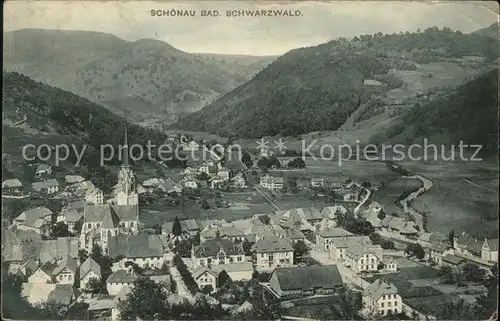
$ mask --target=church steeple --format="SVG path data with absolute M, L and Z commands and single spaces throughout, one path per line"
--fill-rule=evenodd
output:
M 129 156 L 128 139 L 127 126 L 127 122 L 125 122 L 124 131 L 124 142 L 122 152 L 122 167 L 129 167 Z

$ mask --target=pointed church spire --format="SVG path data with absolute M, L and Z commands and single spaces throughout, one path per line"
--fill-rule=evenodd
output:
M 122 160 L 122 166 L 129 166 L 129 158 L 128 139 L 127 127 L 127 123 L 125 120 L 124 133 L 124 143 L 122 151 L 123 151 Z

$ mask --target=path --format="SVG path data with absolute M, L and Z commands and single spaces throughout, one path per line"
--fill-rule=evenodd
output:
M 266 200 L 274 209 L 278 211 L 280 210 L 278 206 L 276 204 L 269 196 L 259 189 L 257 185 L 254 185 L 253 188 L 266 199 Z M 248 168 L 240 159 L 239 162 L 242 169 L 242 170 L 245 174 L 249 172 L 249 170 Z
M 25 114 L 23 119 L 19 121 L 12 124 L 12 127 L 16 127 L 22 124 L 27 121 L 27 115 Z
M 477 184 L 470 181 L 464 178 L 463 180 L 468 183 L 475 186 L 486 190 L 491 191 L 496 193 L 497 191 L 491 189 Z
M 177 294 L 185 297 L 191 302 L 195 302 L 195 300 L 191 293 L 188 289 L 177 268 L 175 267 L 170 267 L 169 270 L 170 274 L 172 277 L 173 282 L 176 282 L 176 290 Z
M 433 182 L 424 177 L 419 175 L 415 175 L 413 176 L 406 176 L 406 178 L 413 179 L 417 179 L 422 181 L 423 185 L 421 188 L 407 196 L 406 198 L 400 201 L 400 203 L 403 207 L 404 212 L 408 213 L 414 218 L 415 222 L 419 227 L 421 231 L 426 231 L 423 222 L 423 214 L 420 213 L 414 210 L 409 204 L 419 196 L 429 190 L 433 186 Z
M 355 215 L 359 212 L 360 208 L 367 202 L 371 195 L 371 191 L 368 189 L 363 187 L 359 184 L 357 183 L 353 183 L 357 186 L 364 189 L 366 191 L 366 195 L 365 196 L 354 209 L 353 211 Z

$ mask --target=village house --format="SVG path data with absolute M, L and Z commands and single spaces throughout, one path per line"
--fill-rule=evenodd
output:
M 230 171 L 229 169 L 225 167 L 220 167 L 217 172 L 217 176 L 221 177 L 224 181 L 228 181 L 230 178 Z
M 86 190 L 85 197 L 86 202 L 92 204 L 99 205 L 104 203 L 104 197 L 103 192 L 100 188 L 93 187 Z
M 332 206 L 324 207 L 321 212 L 321 215 L 322 217 L 331 219 L 336 220 L 338 216 L 339 215 L 348 213 L 347 209 L 344 206 L 340 205 L 336 205 Z
M 55 304 L 65 309 L 69 307 L 78 297 L 78 291 L 68 284 L 58 284 L 36 283 L 31 284 L 29 283 L 22 283 L 21 296 L 25 298 L 30 305 L 49 304 Z
M 380 259 L 380 263 L 382 266 L 381 272 L 388 272 L 390 273 L 397 272 L 398 268 L 397 262 L 392 258 L 390 256 L 389 258 L 385 258 L 381 260 Z
M 51 230 L 52 216 L 53 212 L 45 207 L 36 207 L 38 208 L 31 209 L 24 212 L 14 219 L 13 224 L 15 226 L 19 229 L 24 231 L 30 230 L 34 231 L 40 235 L 49 236 Z
M 68 230 L 71 231 L 75 231 L 74 229 L 77 222 L 83 219 L 83 211 L 79 211 L 75 209 L 63 209 L 57 217 L 57 222 L 63 222 L 68 225 Z
M 209 180 L 210 185 L 211 189 L 216 189 L 220 188 L 225 182 L 227 180 L 218 175 L 211 177 Z
M 214 265 L 211 267 L 212 271 L 216 272 L 218 276 L 222 271 L 225 271 L 231 279 L 233 281 L 247 281 L 251 280 L 254 272 L 253 266 L 251 262 L 245 262 L 243 263 L 236 263 L 230 264 Z
M 248 187 L 246 185 L 245 179 L 242 173 L 237 173 L 231 180 L 231 185 L 236 188 L 244 188 Z
M 481 250 L 481 259 L 482 259 L 489 262 L 498 262 L 498 240 L 496 239 L 485 239 Z
M 59 192 L 59 184 L 57 180 L 53 179 L 49 179 L 41 182 L 36 182 L 32 183 L 32 188 L 35 192 L 42 193 L 53 194 Z
M 196 271 L 194 271 L 192 275 L 194 279 L 202 291 L 205 286 L 210 286 L 212 289 L 211 293 L 213 293 L 217 291 L 218 285 L 218 273 L 217 273 L 206 267 L 202 266 L 203 267 L 199 267 Z
M 340 273 L 336 265 L 314 265 L 316 266 L 298 267 L 279 267 L 274 270 L 270 279 L 270 287 L 280 299 L 287 299 L 317 295 L 330 295 L 342 293 L 344 290 L 344 284 Z
M 132 268 L 126 269 L 128 270 L 122 269 L 118 270 L 114 272 L 107 278 L 106 283 L 106 287 L 109 295 L 114 296 L 118 295 L 122 290 L 123 288 L 132 287 L 135 281 L 139 277 Z
M 181 143 L 180 146 L 181 147 L 183 151 L 198 151 L 200 148 L 200 143 L 199 145 L 196 141 L 192 140 L 192 141 L 186 143 L 186 142 Z
M 38 252 L 35 252 L 41 264 L 48 262 L 59 262 L 69 257 L 77 261 L 77 264 L 79 264 L 78 245 L 78 237 L 58 237 L 57 239 L 41 240 L 38 249 L 37 247 Z
M 206 240 L 215 239 L 219 238 L 228 239 L 234 242 L 243 242 L 245 239 L 245 233 L 242 231 L 231 226 L 217 226 L 202 230 L 200 233 L 200 239 L 202 243 Z
M 182 192 L 183 188 L 180 184 L 175 183 L 172 179 L 168 178 L 166 179 L 160 179 L 160 182 L 156 188 L 156 191 L 161 191 L 162 193 L 169 194 L 178 194 Z
M 339 227 L 333 227 L 328 230 L 319 231 L 316 237 L 316 244 L 321 250 L 326 251 L 330 251 L 331 245 L 336 239 L 342 239 L 348 237 L 354 237 L 357 236 Z
M 186 238 L 193 237 L 199 232 L 200 232 L 200 227 L 198 222 L 194 219 L 186 219 L 188 220 L 184 220 L 180 221 L 182 235 L 186 237 Z M 167 222 L 162 225 L 162 235 L 169 236 L 172 232 L 172 230 L 174 222 L 170 221 L 171 222 Z
M 242 244 L 236 244 L 228 239 L 212 239 L 201 243 L 199 246 L 192 246 L 191 257 L 194 267 L 205 266 L 209 268 L 214 265 L 223 264 L 241 263 L 245 262 L 245 254 L 241 245 Z
M 79 175 L 66 175 L 65 177 L 65 181 L 66 185 L 78 184 L 86 180 L 81 176 Z
M 275 177 L 268 174 L 266 174 L 260 178 L 260 186 L 267 189 L 272 190 L 279 190 L 283 189 L 284 185 L 284 181 L 283 177 Z
M 44 164 L 40 164 L 37 168 L 35 172 L 35 176 L 50 176 L 52 173 L 52 168 L 50 165 Z
M 21 193 L 22 191 L 23 184 L 17 179 L 7 179 L 2 182 L 2 194 L 7 195 L 12 194 Z
M 199 181 L 197 179 L 190 176 L 186 176 L 181 180 L 181 184 L 182 184 L 184 188 L 197 189 L 199 185 Z
M 165 261 L 163 257 L 165 253 L 161 239 L 158 235 L 151 235 L 140 234 L 136 235 L 129 235 L 109 236 L 108 252 L 109 257 L 113 259 L 122 259 L 114 265 L 120 266 L 125 264 L 125 262 L 132 262 L 142 268 L 161 268 Z
M 91 279 L 95 279 L 100 281 L 102 276 L 101 272 L 101 268 L 98 263 L 94 261 L 91 257 L 88 257 L 86 261 L 81 264 L 80 269 L 80 289 L 85 290 L 89 290 L 89 283 Z
M 480 241 L 476 238 L 474 238 L 465 232 L 462 232 L 459 236 L 454 238 L 454 246 L 455 254 L 460 254 L 472 256 L 481 257 L 481 253 L 484 243 Z
M 197 174 L 196 170 L 195 170 L 191 167 L 188 166 L 182 170 L 180 174 L 185 176 L 186 175 L 195 175 Z
M 353 244 L 346 248 L 344 253 L 345 261 L 345 265 L 355 272 L 357 273 L 370 272 L 375 272 L 379 270 L 379 262 L 382 257 L 383 249 L 378 245 L 361 244 Z
M 304 179 L 297 179 L 296 184 L 297 188 L 302 189 L 308 188 L 310 185 L 310 180 Z
M 325 181 L 324 178 L 311 178 L 311 187 L 315 188 L 319 188 L 324 186 Z
M 291 240 L 287 238 L 270 237 L 268 238 L 262 238 L 257 241 L 252 248 L 252 252 L 254 253 L 254 262 L 257 269 L 267 270 L 271 270 L 277 267 L 281 267 L 292 266 L 294 263 L 294 249 Z
M 366 314 L 370 316 L 375 316 L 380 315 L 385 316 L 389 314 L 398 314 L 402 312 L 402 298 L 398 293 L 398 289 L 393 284 L 377 279 L 365 289 L 362 300 L 363 304 L 363 309 Z
M 368 236 L 352 235 L 353 236 L 338 238 L 334 240 L 330 243 L 330 258 L 332 258 L 343 262 L 346 258 L 345 253 L 347 248 L 354 246 L 358 244 L 369 244 L 370 246 L 371 242 Z
M 343 196 L 344 201 L 357 201 L 359 198 L 362 188 L 359 184 L 354 182 L 349 182 L 343 189 L 342 187 L 341 193 Z
M 466 264 L 467 260 L 464 258 L 451 254 L 447 254 L 442 257 L 442 265 L 451 267 L 454 271 L 460 271 L 462 266 Z
M 45 283 L 68 284 L 74 285 L 77 266 L 77 261 L 73 258 L 67 257 L 57 262 L 46 262 L 39 267 L 32 275 L 28 277 L 28 283 Z

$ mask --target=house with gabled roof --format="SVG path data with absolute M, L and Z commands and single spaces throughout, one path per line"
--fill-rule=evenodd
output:
M 223 238 L 228 239 L 234 242 L 239 241 L 243 242 L 245 238 L 245 233 L 238 229 L 231 226 L 216 226 L 211 228 L 203 230 L 200 234 L 200 240 L 203 242 L 210 239 Z
M 366 288 L 362 298 L 364 311 L 366 315 L 375 316 L 380 315 L 385 316 L 389 314 L 398 314 L 402 312 L 402 299 L 398 292 L 398 290 L 394 284 L 378 279 L 377 279 Z
M 332 206 L 324 207 L 321 212 L 321 216 L 324 218 L 334 219 L 335 220 L 338 216 L 340 214 L 347 214 L 348 212 L 346 208 L 342 205 L 336 205 Z
M 89 288 L 89 283 L 91 279 L 94 279 L 101 280 L 101 268 L 98 263 L 89 256 L 86 261 L 81 264 L 80 269 L 80 289 L 84 290 L 88 290 Z
M 277 296 L 282 299 L 287 299 L 317 295 L 332 295 L 344 292 L 344 283 L 341 275 L 336 265 L 314 265 L 316 266 L 298 267 L 279 267 L 275 269 L 270 279 L 270 287 Z
M 7 195 L 8 194 L 14 193 L 18 193 L 22 192 L 22 189 L 23 185 L 20 180 L 13 178 L 15 179 L 8 179 L 3 181 L 2 184 L 2 193 Z
M 462 232 L 459 236 L 454 238 L 454 246 L 455 252 L 461 254 L 474 256 L 481 257 L 481 251 L 483 247 L 484 242 L 479 241 L 478 239 L 471 236 L 467 232 Z
M 367 243 L 353 243 L 345 249 L 344 256 L 346 261 L 345 265 L 355 272 L 358 273 L 370 272 L 374 272 L 379 270 L 379 263 L 383 256 L 383 250 L 380 245 L 375 245 Z
M 189 219 L 185 220 L 181 220 L 180 222 L 182 231 L 182 234 L 186 237 L 190 237 L 194 236 L 200 231 L 200 227 L 198 223 L 195 219 Z M 170 221 L 165 223 L 162 226 L 162 235 L 169 236 L 172 232 L 174 222 Z
M 50 284 L 38 283 L 34 284 L 30 283 L 23 283 L 22 286 L 21 294 L 29 303 L 33 305 L 42 304 L 55 304 L 62 307 L 66 308 L 70 306 L 78 297 L 81 294 L 69 284 Z
M 77 261 L 71 257 L 67 257 L 63 259 L 56 262 L 52 262 L 48 261 L 41 265 L 28 279 L 28 283 L 48 283 L 67 284 L 71 284 L 71 285 L 75 282 L 75 278 L 77 266 Z
M 87 189 L 85 195 L 85 200 L 90 204 L 103 204 L 104 202 L 104 195 L 102 190 L 96 187 L 92 187 L 92 188 Z
M 330 251 L 331 245 L 336 239 L 340 239 L 350 237 L 357 236 L 344 229 L 339 227 L 333 227 L 327 230 L 322 230 L 317 233 L 316 238 L 316 244 L 321 250 L 326 251 Z
M 77 184 L 82 182 L 86 180 L 81 176 L 79 175 L 66 175 L 65 178 L 65 183 L 68 184 Z
M 134 283 L 140 276 L 135 272 L 133 268 L 128 269 L 119 269 L 114 272 L 107 278 L 106 283 L 106 287 L 109 295 L 114 296 L 118 295 L 122 290 L 123 288 L 132 287 Z
M 38 176 L 47 175 L 47 176 L 52 174 L 52 168 L 50 165 L 46 164 L 40 164 L 37 168 L 35 172 L 35 175 Z
M 256 268 L 264 270 L 271 270 L 278 267 L 290 266 L 294 264 L 294 249 L 291 241 L 288 237 L 282 238 L 270 236 L 272 237 L 264 237 L 259 239 L 252 247 L 252 253 L 254 253 L 254 261 Z
M 41 235 L 48 236 L 50 233 L 52 220 L 52 216 L 53 212 L 49 209 L 43 206 L 24 211 L 24 212 L 14 219 L 13 224 L 15 226 L 20 230 L 24 230 L 26 231 L 30 230 L 35 232 Z
M 245 262 L 245 254 L 241 244 L 237 244 L 228 239 L 211 239 L 203 242 L 198 246 L 192 246 L 191 259 L 194 267 L 204 266 L 209 267 L 219 264 L 228 264 Z
M 247 187 L 245 179 L 242 173 L 241 172 L 237 174 L 232 178 L 231 179 L 231 185 L 236 188 L 243 188 Z
M 53 262 L 61 260 L 67 257 L 77 260 L 79 256 L 78 255 L 78 237 L 58 237 L 57 239 L 47 240 L 41 240 L 38 255 L 39 260 L 42 264 L 46 262 Z
M 193 278 L 196 282 L 201 290 L 203 290 L 203 288 L 207 286 L 211 286 L 212 288 L 211 294 L 217 291 L 218 285 L 218 273 L 204 266 L 201 266 L 196 270 L 192 273 Z
M 482 259 L 489 262 L 498 262 L 498 239 L 485 239 L 481 250 L 481 259 Z
M 142 268 L 161 268 L 165 261 L 164 255 L 168 251 L 164 250 L 162 241 L 158 235 L 151 235 L 140 234 L 136 235 L 127 235 L 109 236 L 109 257 L 116 259 L 122 258 L 120 259 L 122 260 L 114 265 L 121 265 L 131 261 Z

